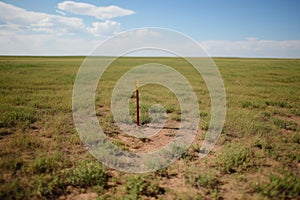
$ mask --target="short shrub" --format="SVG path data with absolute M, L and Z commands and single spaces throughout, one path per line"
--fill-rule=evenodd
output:
M 141 199 L 142 196 L 155 197 L 157 197 L 157 195 L 162 194 L 165 192 L 163 188 L 159 187 L 157 181 L 149 180 L 146 177 L 142 176 L 139 176 L 135 177 L 131 177 L 127 178 L 125 186 L 125 191 L 126 189 L 127 194 L 126 198 L 131 199 Z
M 79 163 L 73 171 L 71 171 L 68 178 L 71 185 L 75 186 L 84 187 L 96 185 L 103 186 L 105 186 L 107 182 L 108 177 L 104 170 L 104 169 L 100 163 L 96 162 L 81 162 L 83 163 Z
M 211 171 L 207 172 L 201 172 L 198 170 L 194 170 L 190 171 L 185 174 L 186 182 L 191 185 L 199 189 L 199 188 L 203 187 L 208 188 L 216 188 L 216 187 L 218 183 L 217 176 L 212 172 Z
M 296 176 L 289 172 L 285 172 L 282 176 L 272 174 L 268 175 L 269 181 L 268 183 L 260 184 L 254 186 L 255 191 L 271 199 L 291 199 L 295 198 L 295 199 L 299 198 L 300 194 L 300 178 Z
M 278 118 L 273 118 L 272 120 L 275 125 L 280 128 L 288 130 L 296 131 L 297 129 L 297 123 L 293 122 L 294 121 L 289 121 Z
M 240 172 L 246 170 L 254 165 L 254 155 L 253 151 L 249 148 L 244 147 L 236 145 L 235 146 L 231 146 L 227 148 L 227 150 L 220 155 L 219 158 L 218 162 L 220 166 L 221 171 L 228 173 Z
M 7 105 L 3 105 L 0 109 L 1 114 L 0 117 L 0 127 L 13 127 L 19 124 L 24 124 L 22 125 L 28 126 L 36 121 L 37 119 L 35 115 L 35 113 L 33 109 L 24 108 L 20 107 L 14 107 Z

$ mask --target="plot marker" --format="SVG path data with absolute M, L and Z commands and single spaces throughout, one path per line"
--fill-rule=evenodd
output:
M 140 81 L 136 80 L 136 125 L 139 126 L 140 125 L 139 118 L 139 95 L 138 86 L 139 82 Z

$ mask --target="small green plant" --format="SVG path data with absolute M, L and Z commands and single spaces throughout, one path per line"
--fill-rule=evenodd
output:
M 48 173 L 52 171 L 54 167 L 53 165 L 57 164 L 56 163 L 56 162 L 48 157 L 39 157 L 37 158 L 36 158 L 32 165 L 33 165 L 32 168 L 33 166 L 34 173 Z
M 202 187 L 209 188 L 216 188 L 218 181 L 217 176 L 211 171 L 205 172 L 201 172 L 198 170 L 191 170 L 193 171 L 189 171 L 185 174 L 186 182 L 191 185 L 199 189 Z
M 175 114 L 170 115 L 172 116 L 172 120 L 179 122 L 181 121 L 181 115 L 179 114 L 173 113 Z
M 2 169 L 14 171 L 14 172 L 22 167 L 24 163 L 22 159 L 23 158 L 21 158 L 14 156 L 2 156 L 0 160 L 0 168 Z
M 198 177 L 197 184 L 200 187 L 211 187 L 211 188 L 216 186 L 217 182 L 217 179 L 215 175 L 211 173 L 206 173 L 202 174 Z
M 152 105 L 149 111 L 149 115 L 151 119 L 152 122 L 155 123 L 162 123 L 167 118 L 165 109 L 160 105 L 156 104 Z
M 0 199 L 23 199 L 27 196 L 30 191 L 23 188 L 24 187 L 20 181 L 15 180 L 11 182 L 6 184 L 1 184 L 0 187 Z
M 243 108 L 261 108 L 264 106 L 258 103 L 259 102 L 248 101 L 242 101 L 241 104 Z
M 255 191 L 256 191 L 264 196 L 265 196 L 272 199 L 291 199 L 295 198 L 295 199 L 299 198 L 300 194 L 300 177 L 296 176 L 289 172 L 285 172 L 283 175 L 279 175 L 271 174 L 268 176 L 269 182 L 267 183 L 259 184 L 254 186 Z
M 21 125 L 25 127 L 29 127 L 30 124 L 34 123 L 37 119 L 35 113 L 33 109 L 26 108 L 13 106 L 7 105 L 2 105 L 0 108 L 1 115 L 0 116 L 0 128 L 3 127 L 13 127 L 17 125 Z
M 265 101 L 265 104 L 268 106 L 274 106 L 282 108 L 288 107 L 288 104 L 286 102 L 282 101 L 273 101 L 267 100 L 269 101 Z
M 174 113 L 177 109 L 176 105 L 170 104 L 169 103 L 166 107 L 166 113 Z
M 219 200 L 223 199 L 220 194 L 220 192 L 216 189 L 210 189 L 210 191 L 209 192 L 212 199 Z
M 106 185 L 108 179 L 108 175 L 105 173 L 104 169 L 100 163 L 96 162 L 97 161 L 93 162 L 84 161 L 84 162 L 79 163 L 74 170 L 70 172 L 69 177 L 69 181 L 72 186 L 86 187 L 95 185 L 104 186 Z
M 258 148 L 261 149 L 265 150 L 269 149 L 273 149 L 272 144 L 268 143 L 265 139 L 261 138 L 260 138 L 256 140 L 255 141 L 253 145 L 253 146 Z
M 26 150 L 31 150 L 35 149 L 36 150 L 42 147 L 41 146 L 39 139 L 38 141 L 36 137 L 29 137 L 31 136 L 23 133 L 19 133 L 14 135 L 16 136 L 14 137 L 10 140 L 9 145 L 8 143 L 9 148 L 14 149 L 18 149 L 19 151 Z
M 144 114 L 140 116 L 140 123 L 144 125 L 145 124 L 147 124 L 151 122 L 151 117 L 150 117 L 146 114 Z
M 296 133 L 296 134 L 292 136 L 292 141 L 297 144 L 300 144 L 300 133 Z
M 125 188 L 126 191 L 132 199 L 138 199 L 139 196 L 142 195 L 143 190 L 145 189 L 146 185 L 142 177 L 139 176 L 135 178 L 127 178 Z
M 291 108 L 291 113 L 295 115 L 296 116 L 300 116 L 300 109 L 294 109 L 296 108 L 292 109 Z
M 116 139 L 112 141 L 113 144 L 120 148 L 124 150 L 128 150 L 129 148 L 125 145 L 127 144 L 122 141 L 122 140 Z
M 68 166 L 70 163 L 70 161 L 66 159 L 65 160 L 64 154 L 58 151 L 54 151 L 56 152 L 49 153 L 47 154 L 43 153 L 36 157 L 33 161 L 29 163 L 29 167 L 26 170 L 26 172 L 34 174 L 51 173 L 55 173 L 64 167 Z
M 200 117 L 203 118 L 205 118 L 209 116 L 209 113 L 204 111 L 201 111 L 200 113 Z
M 249 148 L 238 145 L 233 145 L 235 146 L 230 146 L 219 156 L 219 160 L 216 162 L 219 162 L 220 168 L 222 172 L 229 173 L 240 172 L 246 170 L 251 167 L 254 166 L 254 160 L 253 162 L 254 156 L 254 152 Z
M 46 175 L 42 174 L 40 175 L 34 175 L 32 178 L 32 183 L 30 183 L 34 186 L 34 190 L 32 191 L 33 195 L 35 195 L 39 197 L 40 199 L 43 198 L 53 198 L 62 194 L 65 192 L 65 185 L 64 180 L 60 177 L 47 174 Z
M 142 176 L 137 176 L 135 177 L 130 177 L 126 179 L 125 188 L 127 195 L 125 199 L 127 198 L 130 199 L 140 199 L 143 197 L 141 196 L 154 197 L 158 197 L 156 196 L 165 192 L 163 188 L 159 187 L 158 182 L 154 180 L 148 180 L 146 177 Z
M 175 158 L 185 158 L 183 157 L 187 156 L 187 148 L 185 144 L 180 144 L 172 143 L 169 147 L 163 150 L 162 153 L 164 155 L 162 155 L 164 159 L 164 161 L 171 160 Z
M 280 128 L 288 130 L 296 131 L 297 129 L 297 123 L 293 122 L 294 121 L 289 121 L 278 118 L 275 118 L 275 116 L 272 120 L 274 124 Z

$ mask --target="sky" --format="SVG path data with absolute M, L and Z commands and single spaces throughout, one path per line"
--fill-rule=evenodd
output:
M 54 0 L 49 1 L 27 0 L 6 0 L 0 2 L 0 55 L 87 55 L 98 45 L 107 39 L 115 36 L 122 32 L 138 28 L 149 27 L 157 27 L 171 29 L 189 36 L 205 49 L 209 56 L 220 57 L 265 57 L 300 58 L 300 1 L 296 0 L 193 0 L 186 1 L 174 0 L 81 0 L 72 1 Z

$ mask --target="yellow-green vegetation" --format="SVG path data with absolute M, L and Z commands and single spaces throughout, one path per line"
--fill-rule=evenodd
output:
M 95 107 L 100 124 L 113 143 L 123 149 L 137 152 L 149 143 L 156 143 L 150 139 L 133 139 L 124 135 L 114 122 L 110 107 L 112 90 L 119 78 L 130 69 L 138 65 L 148 63 L 160 63 L 173 67 L 185 76 L 190 82 L 198 96 L 201 120 L 199 126 L 201 130 L 189 150 L 183 154 L 181 158 L 167 168 L 149 174 L 127 174 L 105 167 L 89 154 L 82 144 L 77 134 L 72 117 L 72 92 L 75 79 L 83 57 L 9 57 L 1 56 L 0 64 L 0 199 L 43 199 L 70 198 L 85 194 L 87 198 L 110 199 L 257 199 L 298 199 L 300 194 L 300 59 L 262 59 L 218 58 L 214 59 L 223 77 L 227 96 L 227 114 L 224 129 L 213 151 L 203 159 L 198 159 L 199 147 L 204 138 L 211 117 L 209 93 L 203 80 L 187 62 L 178 58 L 120 58 L 110 66 L 101 79 L 97 90 Z M 151 84 L 140 87 L 141 124 L 147 124 L 152 119 L 147 113 L 153 104 L 162 104 L 168 114 L 167 119 L 170 132 L 167 137 L 173 138 L 172 132 L 180 121 L 180 108 L 174 94 L 166 88 L 159 85 Z M 135 120 L 135 94 L 133 93 L 129 105 L 131 117 Z

